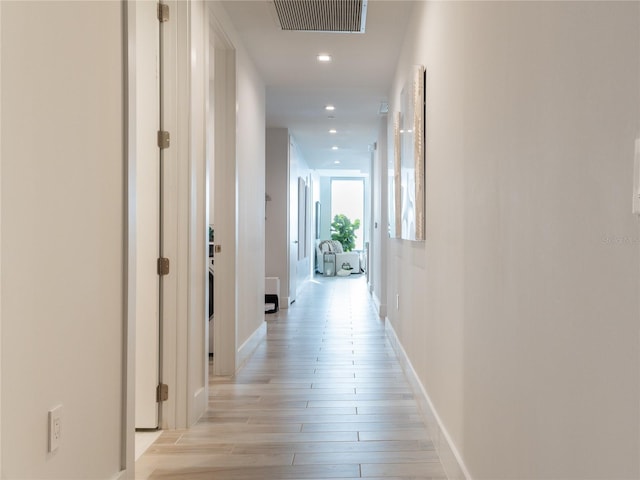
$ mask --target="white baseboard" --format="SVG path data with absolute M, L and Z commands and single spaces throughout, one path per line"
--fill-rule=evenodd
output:
M 375 312 L 379 312 L 380 302 L 378 298 L 373 291 L 372 293 L 371 291 L 371 295 L 375 310 L 377 311 Z
M 448 480 L 472 480 L 459 452 L 448 433 L 435 409 L 431 400 L 415 371 L 389 319 L 385 317 L 385 331 L 412 388 L 429 434 L 447 475 Z
M 236 372 L 240 369 L 249 358 L 256 348 L 262 341 L 265 337 L 267 332 L 267 322 L 263 322 L 246 341 L 239 347 L 236 359 Z
M 193 408 L 194 412 L 198 412 L 197 418 L 192 418 L 191 420 L 193 426 L 200 419 L 207 409 L 208 397 L 206 388 L 202 387 L 195 392 L 193 396 L 194 397 L 193 404 Z
M 379 299 L 375 293 L 371 291 L 372 300 L 373 300 L 376 311 L 381 318 L 386 318 L 387 312 L 387 308 L 386 304 L 381 303 Z
M 290 304 L 290 297 L 283 297 L 279 306 L 280 309 L 288 309 Z
M 133 467 L 129 469 L 122 470 L 113 476 L 112 475 L 111 480 L 126 480 L 133 479 L 135 475 L 134 471 L 134 467 Z

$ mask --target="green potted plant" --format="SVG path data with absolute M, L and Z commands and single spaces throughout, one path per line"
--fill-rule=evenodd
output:
M 352 223 L 349 218 L 342 214 L 336 214 L 331 225 L 331 236 L 332 240 L 336 240 L 341 243 L 345 252 L 352 251 L 355 246 L 355 239 L 356 237 L 355 230 L 359 229 L 361 220 L 357 219 Z

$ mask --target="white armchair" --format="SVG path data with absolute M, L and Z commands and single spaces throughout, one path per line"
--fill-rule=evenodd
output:
M 336 270 L 338 271 L 345 265 L 349 265 L 351 268 L 351 274 L 360 273 L 360 257 L 359 252 L 344 252 L 340 242 L 333 240 L 321 240 L 316 242 L 316 269 L 319 273 L 323 273 L 324 261 L 323 263 L 324 253 L 331 252 L 336 254 Z

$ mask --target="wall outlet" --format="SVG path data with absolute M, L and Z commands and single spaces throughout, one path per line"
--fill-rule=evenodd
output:
M 55 407 L 48 412 L 49 427 L 48 432 L 49 432 L 48 451 L 52 452 L 56 451 L 60 443 L 62 430 L 62 405 L 60 405 Z

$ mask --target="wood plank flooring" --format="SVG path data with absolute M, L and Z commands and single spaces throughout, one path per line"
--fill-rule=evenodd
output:
M 308 284 L 291 307 L 267 316 L 268 326 L 267 337 L 237 376 L 230 378 L 211 377 L 209 408 L 201 420 L 189 430 L 165 432 L 136 463 L 136 480 L 215 480 L 352 479 L 359 478 L 395 480 L 424 479 L 447 479 L 421 418 L 414 397 L 393 351 L 386 339 L 383 324 L 372 307 L 364 275 L 353 275 L 349 277 L 317 278 Z

